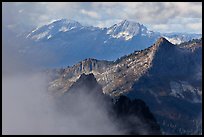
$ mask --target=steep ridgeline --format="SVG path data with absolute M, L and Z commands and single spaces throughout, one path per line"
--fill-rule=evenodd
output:
M 157 42 L 150 47 L 144 50 L 135 52 L 127 56 L 125 56 L 113 62 L 111 61 L 103 61 L 92 59 L 87 59 L 71 67 L 63 69 L 57 70 L 54 78 L 50 81 L 49 90 L 57 94 L 64 94 L 80 76 L 83 73 L 90 74 L 88 73 L 93 73 L 97 81 L 102 87 L 103 93 L 107 94 L 113 97 L 119 96 L 125 94 L 132 99 L 139 98 L 145 101 L 150 108 L 150 109 L 156 117 L 161 127 L 162 131 L 166 134 L 201 134 L 201 123 L 199 122 L 201 117 L 202 89 L 201 83 L 202 81 L 202 39 L 196 41 L 184 43 L 180 45 L 174 45 L 164 38 L 159 38 Z
M 198 49 L 199 52 L 201 49 L 199 48 L 195 51 L 192 52 L 184 48 L 182 49 L 170 43 L 164 38 L 160 38 L 154 45 L 146 49 L 141 51 L 137 51 L 127 56 L 125 56 L 113 62 L 111 61 L 102 61 L 94 59 L 86 59 L 71 67 L 65 68 L 60 71 L 61 74 L 50 83 L 50 89 L 56 88 L 62 92 L 67 91 L 72 84 L 72 83 L 76 81 L 82 73 L 93 73 L 98 81 L 103 87 L 103 92 L 109 94 L 116 96 L 128 91 L 131 89 L 133 84 L 137 81 L 143 76 L 150 74 L 150 71 L 155 71 L 152 73 L 157 73 L 160 75 L 166 74 L 170 79 L 172 79 L 168 76 L 175 75 L 174 79 L 182 78 L 191 77 L 195 76 L 193 71 L 200 72 L 194 69 L 196 64 L 199 71 L 199 66 L 201 62 L 201 58 L 199 59 L 201 53 L 196 54 Z M 191 63 L 195 63 L 195 65 L 190 65 Z M 194 58 L 195 55 L 198 58 Z M 152 68 L 152 63 L 154 65 Z
M 67 91 L 72 85 L 83 73 L 87 74 L 92 73 L 96 76 L 94 77 L 101 76 L 106 70 L 106 69 L 112 66 L 113 66 L 113 62 L 105 61 L 99 61 L 95 59 L 89 59 L 91 58 L 84 60 L 80 62 L 79 63 L 74 65 L 74 66 L 63 69 L 54 70 L 50 73 L 51 77 L 52 80 L 51 80 L 49 89 L 52 91 L 56 91 L 56 88 L 58 92 L 56 93 L 63 93 Z M 98 79 L 97 77 L 97 80 L 99 83 Z M 55 76 L 53 75 L 54 73 L 55 75 Z
M 202 101 L 202 64 L 201 66 L 202 58 L 202 43 L 201 39 L 193 42 L 188 42 L 188 43 L 176 46 L 173 45 L 164 39 L 161 39 L 159 48 L 155 54 L 154 58 L 152 62 L 152 67 L 148 71 L 148 73 L 144 75 L 137 81 L 134 84 L 131 91 L 127 93 L 127 96 L 131 98 L 140 98 L 144 100 L 150 107 L 157 119 L 162 129 L 163 133 L 168 134 L 202 134 L 201 117 L 202 111 L 201 107 Z
M 87 130 L 82 134 L 95 134 L 96 127 L 101 127 L 95 125 L 104 125 L 108 128 L 98 129 L 96 130 L 101 130 L 104 132 L 97 132 L 97 134 L 124 134 L 139 135 L 143 134 L 148 135 L 156 135 L 161 134 L 160 128 L 155 119 L 153 115 L 147 106 L 142 100 L 136 99 L 132 101 L 128 98 L 124 96 L 119 97 L 114 101 L 111 97 L 106 95 L 102 93 L 102 88 L 97 82 L 93 74 L 82 74 L 79 79 L 75 82 L 73 84 L 70 88 L 64 95 L 59 97 L 57 101 L 57 107 L 58 111 L 64 114 L 70 118 L 74 113 L 75 118 L 78 116 L 80 120 L 77 124 L 83 125 L 85 122 Z M 110 126 L 109 122 L 118 129 L 113 131 L 106 126 Z M 105 120 L 107 114 L 108 121 Z
M 71 67 L 66 68 L 61 70 L 61 75 L 50 83 L 50 90 L 54 90 L 57 89 L 61 91 L 63 93 L 67 91 L 72 84 L 72 83 L 76 81 L 82 73 L 93 73 L 95 76 L 99 84 L 101 84 L 103 88 L 103 92 L 109 94 L 116 96 L 121 94 L 121 93 L 129 91 L 134 82 L 135 81 L 139 79 L 147 70 L 151 65 L 151 63 L 154 53 L 156 49 L 155 47 L 151 47 L 151 51 L 147 49 L 143 51 L 139 51 L 117 60 L 115 62 L 105 61 L 101 61 L 93 59 L 87 59 Z

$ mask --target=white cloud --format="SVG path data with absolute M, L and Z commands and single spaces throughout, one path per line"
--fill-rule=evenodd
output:
M 97 21 L 95 26 L 102 28 L 109 27 L 110 27 L 115 24 L 121 21 L 120 19 L 111 19 L 113 20 L 109 19 L 111 20 L 105 20 Z
M 90 11 L 89 11 L 82 9 L 80 12 L 83 14 L 90 16 L 92 18 L 99 19 L 100 17 L 96 12 Z
M 22 9 L 17 12 L 21 13 L 25 10 Z
M 202 22 L 197 22 L 199 23 L 192 23 L 186 24 L 186 27 L 192 30 L 193 31 L 194 30 L 196 32 L 202 33 Z
M 3 3 L 3 12 L 6 17 L 2 19 L 7 21 L 7 25 L 18 22 L 19 24 L 24 23 L 36 25 L 40 25 L 45 24 L 55 19 L 63 18 L 67 18 L 79 21 L 80 23 L 90 25 L 104 27 L 104 26 L 108 27 L 116 23 L 120 20 L 126 19 L 134 21 L 139 22 L 152 28 L 159 28 L 158 24 L 164 24 L 160 28 L 164 27 L 165 25 L 168 26 L 169 30 L 175 30 L 174 28 L 170 28 L 171 26 L 179 29 L 177 31 L 198 32 L 202 26 L 200 22 L 202 22 L 202 2 L 92 2 L 61 2 L 57 3 L 49 2 L 50 3 L 42 2 L 36 2 L 30 3 L 22 2 L 20 3 Z M 190 27 L 185 24 L 192 24 L 189 26 L 194 26 L 194 27 Z M 198 26 L 195 27 L 195 26 L 196 22 Z M 20 10 L 24 11 L 19 13 Z
M 202 22 L 197 22 L 199 23 L 188 23 L 182 24 L 184 23 L 180 24 L 158 24 L 152 25 L 151 24 L 150 29 L 154 31 L 165 32 L 184 32 L 197 33 L 202 34 Z

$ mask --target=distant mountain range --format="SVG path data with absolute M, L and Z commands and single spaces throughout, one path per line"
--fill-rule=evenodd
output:
M 62 95 L 68 91 L 71 87 L 83 73 L 88 74 L 93 73 L 93 74 L 97 81 L 102 87 L 103 93 L 115 98 L 124 95 L 131 99 L 141 99 L 147 104 L 159 123 L 164 134 L 200 134 L 202 131 L 201 121 L 202 107 L 202 51 L 202 39 L 194 40 L 177 45 L 171 43 L 163 37 L 161 37 L 151 46 L 143 50 L 134 52 L 128 55 L 122 57 L 114 61 L 97 60 L 92 58 L 86 59 L 70 67 L 50 70 L 48 72 L 50 79 L 49 90 L 58 95 Z
M 120 39 L 127 41 L 132 39 L 133 37 L 137 37 L 141 36 L 148 37 L 150 38 L 154 36 L 159 35 L 159 37 L 164 36 L 174 44 L 180 44 L 181 42 L 188 41 L 192 39 L 196 39 L 201 37 L 201 34 L 197 34 L 177 33 L 164 33 L 154 32 L 150 30 L 147 29 L 144 25 L 137 22 L 130 21 L 126 20 L 124 20 L 108 28 L 102 28 L 90 26 L 84 26 L 79 23 L 79 22 L 72 20 L 64 19 L 60 19 L 62 20 L 57 20 L 47 25 L 45 25 L 35 29 L 25 37 L 30 38 L 36 41 L 39 41 L 52 38 L 59 34 L 61 32 L 68 32 L 72 30 L 78 30 L 85 29 L 88 31 L 93 30 L 91 31 L 96 31 L 105 30 L 106 34 L 110 35 L 109 39 L 113 38 Z M 103 41 L 106 43 L 109 41 Z
M 65 19 L 61 19 L 35 29 L 29 33 L 19 36 L 19 39 L 25 43 L 24 46 L 19 48 L 19 51 L 22 56 L 26 56 L 26 58 L 41 58 L 38 60 L 32 61 L 41 64 L 47 67 L 56 67 L 61 66 L 72 65 L 86 58 L 93 58 L 105 60 L 115 60 L 120 57 L 131 53 L 137 50 L 142 50 L 149 47 L 151 45 L 160 37 L 162 36 L 174 43 L 179 43 L 202 37 L 201 34 L 193 34 L 171 33 L 166 33 L 164 34 L 157 32 L 152 31 L 148 29 L 142 24 L 132 21 L 124 20 L 108 28 L 102 28 L 90 26 L 83 26 L 78 22 L 73 20 Z M 50 63 L 50 58 L 52 60 Z

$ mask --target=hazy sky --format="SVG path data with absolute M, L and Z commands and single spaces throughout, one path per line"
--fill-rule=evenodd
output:
M 8 3 L 3 3 L 3 24 L 11 28 L 19 25 L 24 26 L 28 25 L 37 26 L 43 25 L 56 19 L 65 18 L 72 19 L 78 21 L 84 25 L 90 25 L 102 27 L 108 27 L 125 19 L 134 21 L 139 22 L 147 26 L 151 30 L 163 32 L 179 32 L 198 33 L 202 33 L 202 3 L 200 2 L 149 2 L 92 2 L 70 2 L 66 3 L 62 2 L 57 3 L 47 2 L 12 2 Z

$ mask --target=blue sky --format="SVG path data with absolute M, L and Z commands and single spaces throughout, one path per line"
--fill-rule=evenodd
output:
M 76 2 L 66 2 L 68 3 L 61 2 L 57 3 L 47 2 L 17 2 L 19 3 L 12 2 L 8 3 L 4 2 L 3 5 L 3 24 L 10 28 L 14 28 L 15 27 L 19 29 L 26 27 L 32 26 L 33 27 L 40 26 L 57 19 L 64 18 L 72 19 L 78 21 L 84 25 L 89 25 L 101 27 L 108 27 L 125 19 L 141 23 L 148 27 L 151 30 L 163 32 L 177 32 L 198 33 L 202 33 L 202 2 L 138 2 Z

